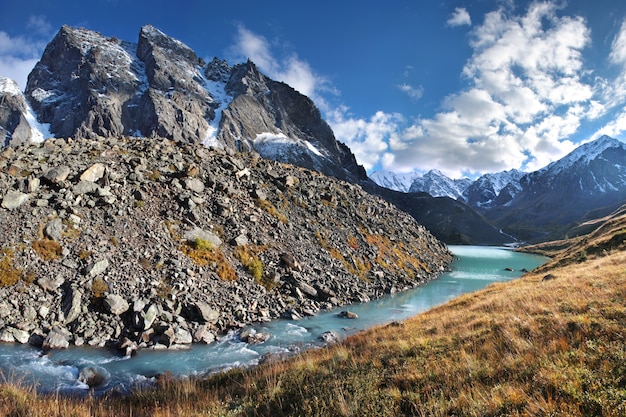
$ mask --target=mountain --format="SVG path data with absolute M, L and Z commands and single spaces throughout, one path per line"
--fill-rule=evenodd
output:
M 582 145 L 563 158 L 537 171 L 524 175 L 520 180 L 521 189 L 507 204 L 493 207 L 483 213 L 493 224 L 522 239 L 532 242 L 562 238 L 567 231 L 579 223 L 592 218 L 604 216 L 623 204 L 626 200 L 626 144 L 607 135 Z
M 0 136 L 1 144 L 5 146 L 30 142 L 32 136 L 30 126 L 25 116 L 27 106 L 23 96 L 17 84 L 12 80 L 0 76 Z
M 130 136 L 161 137 L 184 142 L 202 143 L 211 146 L 256 152 L 267 158 L 295 164 L 339 178 L 354 181 L 366 179 L 365 172 L 348 148 L 336 140 L 332 131 L 310 99 L 283 83 L 274 81 L 259 72 L 252 61 L 232 66 L 217 58 L 208 63 L 199 58 L 190 47 L 147 24 L 140 30 L 137 44 L 110 38 L 90 30 L 63 26 L 46 48 L 41 59 L 29 75 L 25 94 L 39 120 L 50 125 L 50 132 L 56 137 L 82 137 L 89 138 Z
M 404 193 L 379 186 L 373 182 L 364 182 L 360 185 L 367 191 L 372 194 L 378 195 L 409 214 L 432 233 L 437 238 L 449 244 L 494 245 L 500 245 L 511 243 L 516 239 L 503 233 L 490 223 L 480 214 L 472 208 L 461 202 L 447 197 L 434 197 L 426 193 Z
M 458 199 L 472 182 L 469 178 L 455 179 L 450 179 L 438 170 L 430 170 L 422 176 L 415 179 L 410 186 L 409 192 L 425 192 L 435 197 L 449 197 L 453 199 Z
M 420 178 L 421 174 L 416 172 L 402 173 L 396 173 L 387 170 L 373 171 L 369 176 L 370 179 L 380 186 L 393 190 L 404 192 L 409 192 L 411 185 L 416 178 Z
M 472 207 L 482 211 L 493 206 L 501 206 L 505 205 L 520 192 L 521 188 L 520 183 L 520 179 L 525 174 L 515 169 L 510 170 L 497 173 L 491 173 L 483 175 L 469 185 L 462 193 L 461 200 Z

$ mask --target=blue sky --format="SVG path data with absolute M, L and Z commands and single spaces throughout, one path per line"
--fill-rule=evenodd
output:
M 145 1 L 93 0 L 89 2 L 24 0 L 4 3 L 0 8 L 0 75 L 16 79 L 23 89 L 26 77 L 47 44 L 63 24 L 88 28 L 106 35 L 135 42 L 141 25 L 149 23 L 183 42 L 207 59 L 217 56 L 235 64 L 250 57 L 269 77 L 286 82 L 314 100 L 339 139 L 348 145 L 368 171 L 384 169 L 400 172 L 438 169 L 452 177 L 469 176 L 515 168 L 534 171 L 565 155 L 579 144 L 605 133 L 622 140 L 626 137 L 626 1 L 593 0 L 516 1 L 512 0 L 386 1 L 357 0 L 300 2 L 278 0 L 252 1 Z

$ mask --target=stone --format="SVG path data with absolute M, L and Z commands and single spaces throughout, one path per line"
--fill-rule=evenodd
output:
M 55 278 L 42 277 L 37 280 L 38 285 L 43 289 L 50 292 L 56 292 L 65 282 L 64 277 L 60 275 Z
M 64 182 L 68 177 L 71 171 L 68 166 L 63 165 L 49 169 L 44 175 L 45 179 L 54 184 L 58 185 Z
M 30 333 L 24 330 L 13 328 L 12 331 L 15 341 L 21 344 L 25 344 L 29 343 L 30 335 Z
M 4 302 L 0 302 L 0 318 L 3 318 L 9 316 L 11 313 L 11 309 L 9 305 Z
M 65 315 L 65 324 L 71 323 L 78 318 L 81 312 L 81 308 L 82 292 L 75 288 L 70 288 L 65 291 L 62 302 L 64 315 Z
M 151 328 L 154 322 L 158 315 L 159 311 L 157 306 L 153 304 L 152 303 L 144 313 L 142 313 L 143 321 L 143 329 L 146 330 Z
M 209 305 L 203 302 L 199 301 L 194 304 L 197 313 L 202 323 L 209 323 L 213 324 L 217 322 L 220 316 L 220 312 L 211 308 Z
M 29 200 L 29 195 L 15 190 L 9 190 L 5 195 L 2 201 L 1 206 L 9 210 L 13 210 L 19 207 L 25 203 Z
M 195 177 L 191 178 L 186 178 L 184 182 L 187 189 L 197 193 L 201 193 L 205 191 L 205 187 L 204 183 L 198 178 Z
M 100 187 L 96 183 L 89 181 L 85 181 L 83 180 L 78 183 L 72 187 L 72 193 L 75 195 L 92 194 L 98 191 Z
M 130 306 L 126 300 L 122 297 L 118 295 L 114 294 L 108 294 L 104 299 L 104 305 L 108 312 L 114 315 L 118 315 L 122 314 L 128 310 Z
M 198 343 L 202 343 L 209 344 L 215 341 L 215 336 L 209 330 L 206 325 L 199 325 L 193 335 L 193 342 Z
M 318 339 L 323 342 L 330 345 L 339 343 L 340 339 L 339 335 L 336 332 L 332 331 L 327 331 L 319 335 Z
M 106 382 L 106 377 L 104 369 L 97 368 L 94 366 L 86 366 L 79 371 L 78 381 L 89 386 L 89 388 L 95 388 L 102 385 Z
M 49 332 L 44 339 L 42 346 L 43 350 L 64 349 L 69 347 L 69 341 L 71 337 L 71 333 L 66 329 L 62 327 L 55 326 Z
M 104 165 L 100 163 L 95 163 L 80 175 L 80 181 L 86 181 L 94 183 L 101 179 L 104 176 L 106 169 Z
M 298 280 L 296 283 L 297 288 L 304 294 L 306 295 L 310 298 L 317 298 L 318 294 L 318 291 L 312 286 L 304 282 L 305 281 Z
M 217 235 L 212 232 L 208 231 L 199 228 L 195 228 L 186 232 L 183 236 L 188 242 L 192 243 L 198 239 L 209 242 L 215 247 L 219 247 L 223 243 L 221 239 Z
M 248 244 L 250 242 L 245 234 L 240 234 L 231 241 L 233 242 L 231 242 L 233 246 L 244 246 Z
M 183 328 L 180 327 L 175 330 L 173 337 L 173 342 L 176 344 L 190 344 L 193 342 L 193 338 L 190 332 L 187 330 Z
M 299 263 L 296 258 L 292 255 L 288 253 L 285 253 L 281 255 L 281 259 L 282 261 L 289 269 L 297 271 L 301 271 L 301 267 Z
M 64 230 L 64 226 L 62 220 L 57 217 L 46 224 L 44 228 L 44 236 L 52 240 L 59 242 L 62 240 L 62 234 Z
M 108 259 L 104 258 L 89 265 L 85 270 L 85 275 L 92 277 L 94 277 L 101 274 L 108 268 L 109 264 L 109 263 Z
M 270 339 L 271 334 L 267 332 L 259 332 L 252 328 L 248 328 L 240 332 L 239 337 L 241 341 L 250 344 L 255 344 L 262 343 Z
M 13 343 L 15 342 L 15 338 L 13 332 L 13 328 L 8 327 L 3 329 L 0 332 L 0 342 L 7 343 Z
M 34 193 L 38 191 L 40 186 L 40 179 L 38 178 L 32 177 L 28 179 L 27 188 L 28 193 Z
M 337 315 L 341 318 L 353 319 L 357 319 L 358 317 L 359 316 L 355 313 L 350 311 L 342 311 Z

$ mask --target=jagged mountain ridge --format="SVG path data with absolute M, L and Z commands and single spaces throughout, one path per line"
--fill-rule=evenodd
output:
M 63 26 L 46 48 L 41 58 L 29 76 L 25 94 L 41 122 L 49 123 L 51 133 L 56 137 L 108 137 L 131 136 L 160 137 L 181 141 L 255 151 L 266 157 L 316 170 L 339 178 L 357 181 L 366 178 L 365 172 L 348 148 L 336 140 L 332 131 L 310 99 L 283 83 L 272 80 L 261 73 L 252 61 L 232 66 L 219 58 L 205 64 L 188 45 L 166 35 L 151 25 L 141 27 L 137 44 L 107 37 L 90 30 Z
M 582 145 L 560 160 L 552 163 L 540 170 L 524 175 L 520 180 L 521 191 L 505 206 L 497 206 L 484 213 L 487 218 L 499 227 L 523 239 L 531 241 L 551 240 L 564 237 L 567 230 L 584 221 L 610 213 L 626 201 L 626 144 L 614 138 L 604 136 Z
M 483 175 L 469 185 L 462 193 L 461 200 L 467 204 L 480 210 L 490 209 L 493 206 L 500 206 L 508 204 L 513 197 L 521 190 L 520 181 L 524 173 L 512 168 L 511 170 L 498 173 L 489 173 Z
M 414 179 L 409 189 L 409 192 L 425 192 L 435 197 L 449 197 L 454 199 L 458 199 L 471 183 L 471 180 L 466 178 L 456 179 L 450 179 L 438 170 L 430 170 L 422 176 Z

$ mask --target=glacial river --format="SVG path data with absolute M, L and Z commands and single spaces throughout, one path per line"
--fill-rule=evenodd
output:
M 139 351 L 137 355 L 130 358 L 117 355 L 107 350 L 90 348 L 73 348 L 51 352 L 44 356 L 39 349 L 21 345 L 0 344 L 0 370 L 5 380 L 26 384 L 37 384 L 39 392 L 58 392 L 66 394 L 79 394 L 89 392 L 89 387 L 77 380 L 80 370 L 85 367 L 93 367 L 106 377 L 105 383 L 94 390 L 96 394 L 111 390 L 126 391 L 134 386 L 152 383 L 156 375 L 168 372 L 177 377 L 206 374 L 234 367 L 258 364 L 263 355 L 297 351 L 320 346 L 319 335 L 331 330 L 343 337 L 374 326 L 408 318 L 463 294 L 481 289 L 494 282 L 510 280 L 520 276 L 523 269 L 530 270 L 544 263 L 547 259 L 539 256 L 514 252 L 503 248 L 469 246 L 449 246 L 456 258 L 449 271 L 424 286 L 367 303 L 346 306 L 297 321 L 278 320 L 255 326 L 255 330 L 271 333 L 270 339 L 263 343 L 251 345 L 241 342 L 235 334 L 226 335 L 210 345 L 195 345 L 186 350 L 168 351 Z M 338 312 L 348 310 L 357 314 L 358 318 L 353 320 L 338 317 Z

